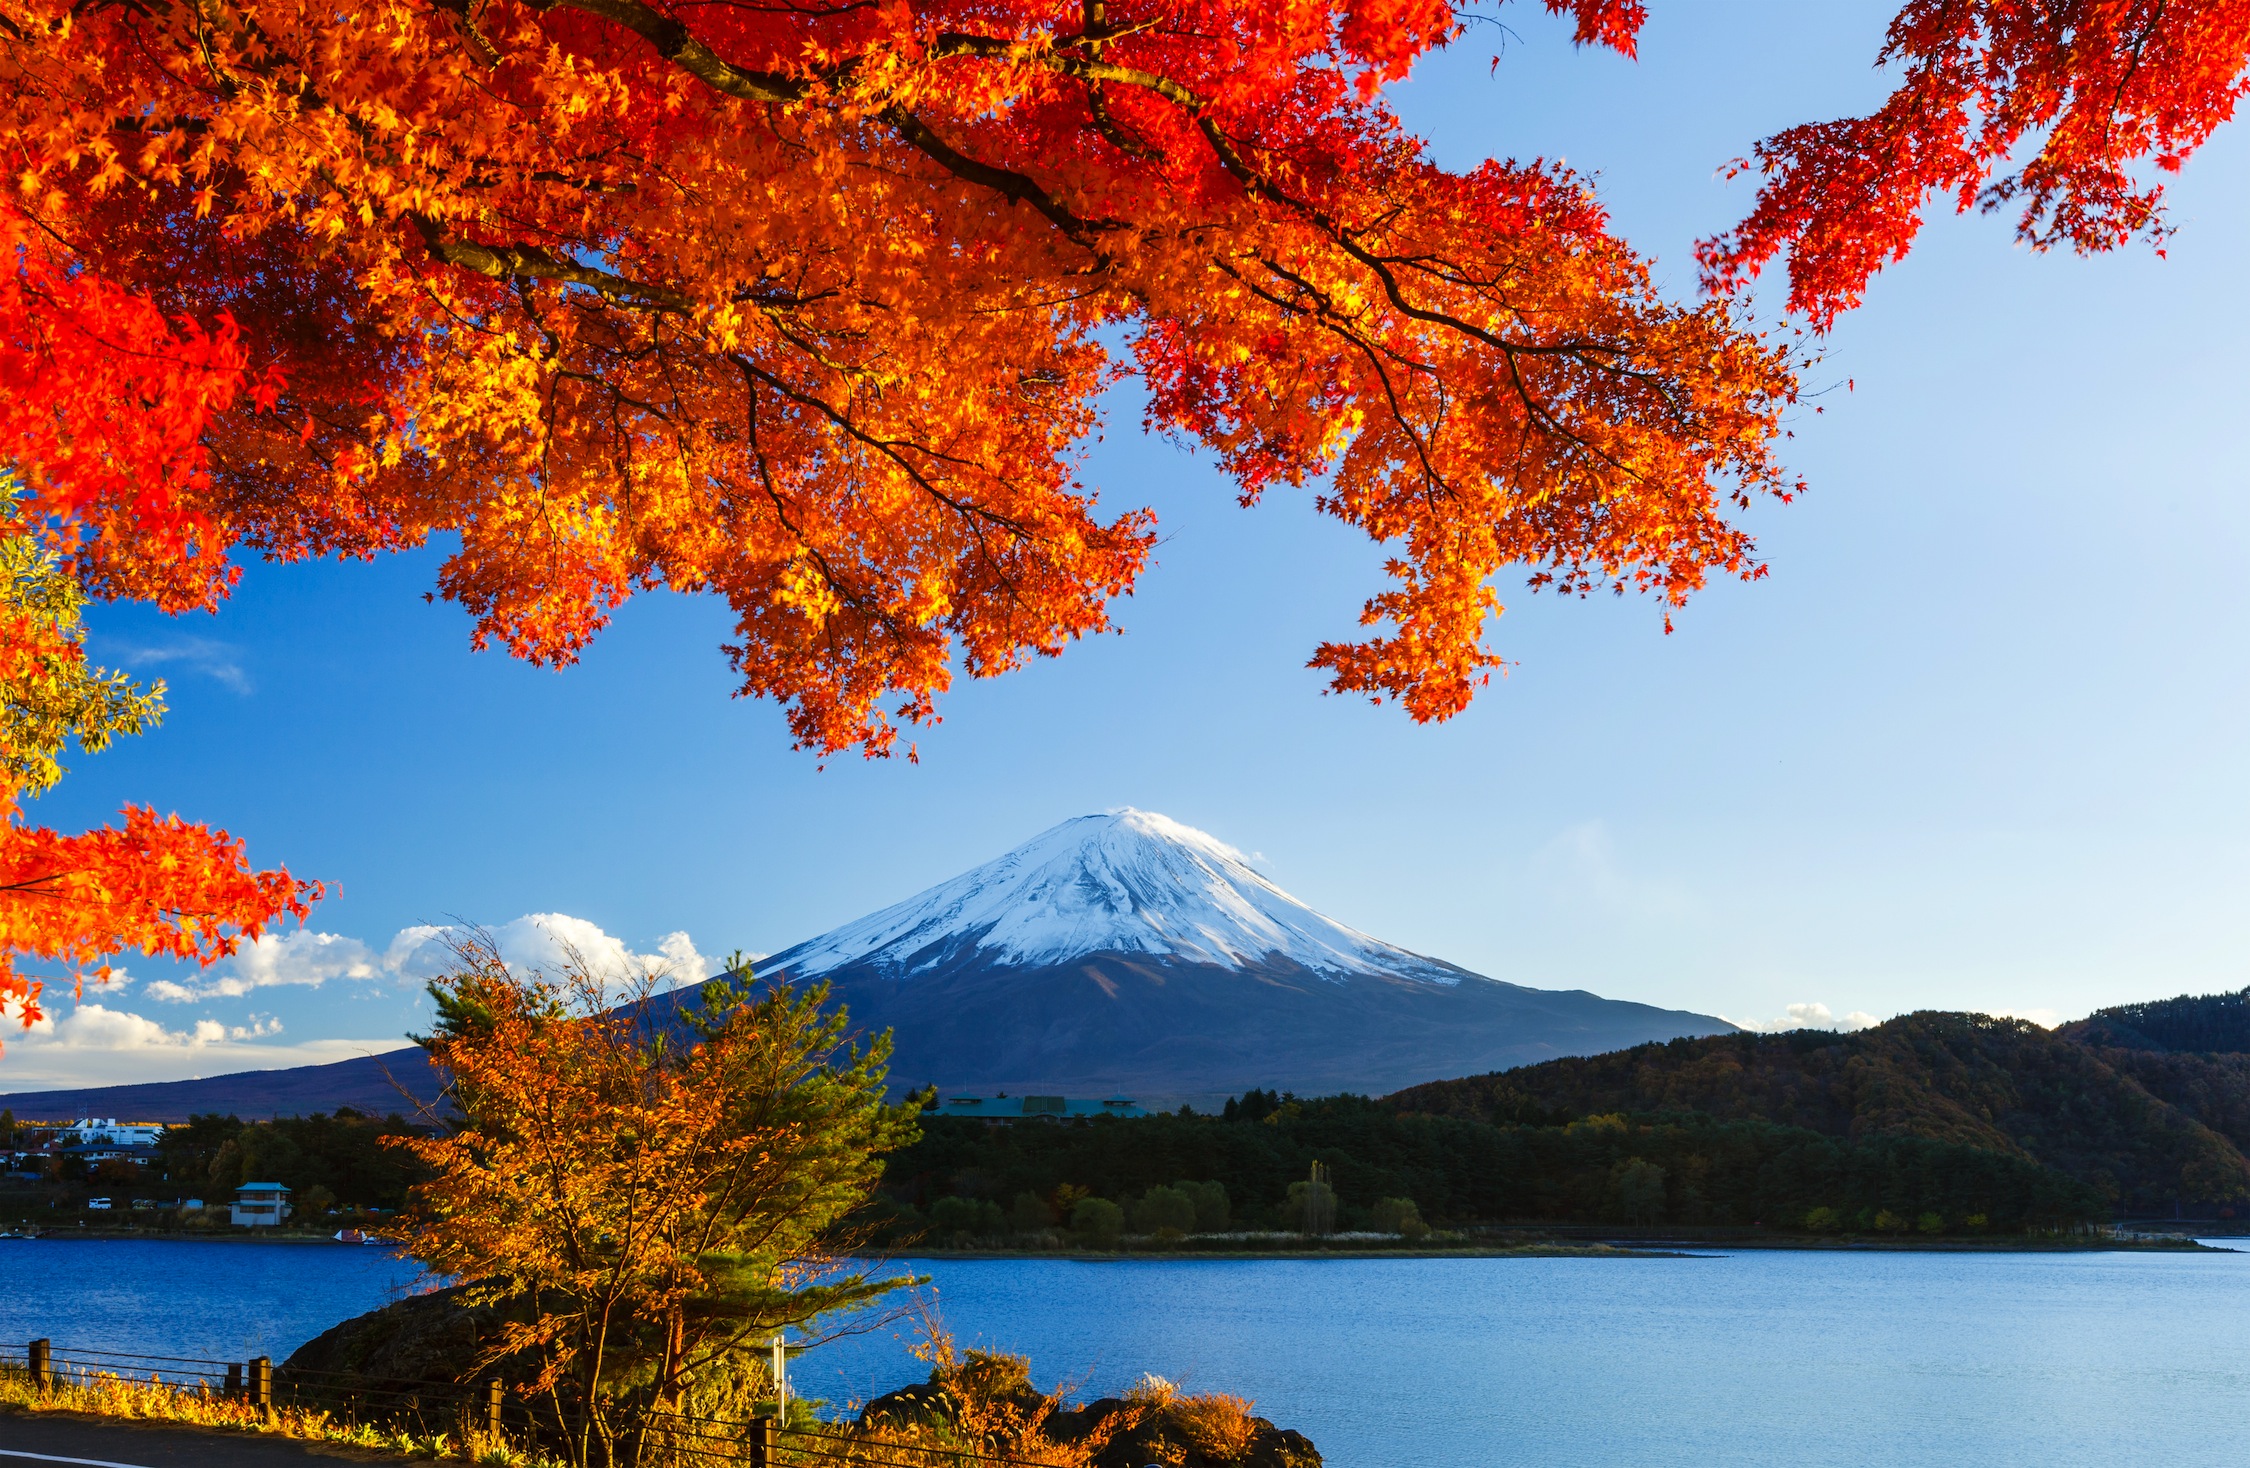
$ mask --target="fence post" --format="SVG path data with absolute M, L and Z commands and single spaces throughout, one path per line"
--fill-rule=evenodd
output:
M 253 1357 L 249 1363 L 250 1388 L 253 1405 L 262 1413 L 270 1414 L 272 1409 L 272 1364 L 268 1356 Z
M 27 1366 L 35 1391 L 44 1394 L 52 1386 L 51 1361 L 51 1341 L 45 1337 L 29 1342 L 27 1354 Z
M 761 1416 L 750 1422 L 750 1434 L 747 1440 L 749 1468 L 773 1468 L 777 1443 L 777 1424 L 774 1418 Z
M 240 1362 L 227 1363 L 223 1389 L 223 1394 L 230 1399 L 241 1396 L 244 1386 L 243 1368 Z
M 502 1382 L 496 1377 L 487 1383 L 486 1404 L 486 1430 L 489 1436 L 497 1440 L 501 1434 L 504 1399 Z

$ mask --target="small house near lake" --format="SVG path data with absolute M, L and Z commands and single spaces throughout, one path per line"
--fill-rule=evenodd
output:
M 237 1189 L 231 1212 L 231 1222 L 237 1226 L 260 1227 L 276 1226 L 288 1217 L 290 1210 L 288 1199 L 290 1189 L 278 1183 L 250 1182 Z

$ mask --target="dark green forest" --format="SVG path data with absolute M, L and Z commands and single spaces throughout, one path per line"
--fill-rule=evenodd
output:
M 2103 1047 L 2160 1051 L 2214 1053 L 2250 1051 L 2250 986 L 2240 991 L 2208 996 L 2181 996 L 2173 999 L 2108 1007 L 2062 1028 L 2059 1033 L 2081 1043 Z
M 344 1108 L 335 1113 L 247 1122 L 232 1116 L 200 1115 L 169 1129 L 159 1143 L 156 1169 L 172 1192 L 185 1196 L 201 1193 L 222 1201 L 246 1181 L 277 1182 L 291 1188 L 300 1214 L 329 1207 L 395 1209 L 403 1205 L 408 1187 L 422 1175 L 410 1156 L 383 1144 L 383 1137 L 413 1130 L 401 1117 L 373 1118 Z
M 2091 1186 L 2115 1212 L 2147 1215 L 2167 1212 L 2176 1204 L 2232 1206 L 2250 1196 L 2250 1054 L 2186 1054 L 2088 1044 L 2019 1020 L 1924 1011 L 1852 1035 L 1810 1030 L 1774 1035 L 1738 1034 L 1683 1040 L 1415 1087 L 1386 1099 L 1398 1111 L 1501 1123 L 1527 1115 L 1686 1112 L 1727 1120 L 1763 1120 L 1843 1139 L 1909 1136 L 1949 1142 L 2041 1164 Z M 2239 995 L 2170 1003 L 2174 1013 L 2197 1001 L 2223 1010 Z
M 1221 1191 L 1232 1228 L 1301 1228 L 1314 1164 L 1326 1168 L 1333 1228 L 1524 1223 L 1743 1225 L 1836 1231 L 2013 1232 L 2064 1227 L 2113 1216 L 2163 1216 L 2188 1205 L 2225 1219 L 2250 1202 L 2250 991 L 2115 1007 L 2053 1032 L 2020 1020 L 1939 1011 L 1907 1015 L 1854 1034 L 1812 1030 L 1685 1039 L 1418 1086 L 1379 1100 L 1345 1096 L 1303 1101 L 1255 1091 L 1228 1103 L 1224 1114 L 1008 1126 L 929 1118 L 924 1140 L 891 1159 L 885 1182 L 895 1237 L 921 1230 L 938 1241 L 1096 1227 L 1151 1230 L 1172 1216 L 1207 1232 L 1210 1222 L 1175 1199 L 1192 1185 Z
M 2070 1227 L 2107 1216 L 2095 1190 L 2021 1157 L 1912 1135 L 1844 1140 L 1799 1127 L 1680 1114 L 1509 1122 L 1407 1113 L 1385 1103 L 1348 1095 L 1305 1101 L 1252 1092 L 1219 1117 L 1180 1115 L 999 1126 L 955 1118 L 926 1118 L 923 1139 L 890 1159 L 884 1182 L 893 1239 L 924 1231 L 935 1243 L 1082 1226 L 1082 1200 L 1108 1200 L 1130 1225 L 1148 1222 L 1161 1193 L 1214 1184 L 1224 1191 L 1225 1227 L 1294 1230 L 1304 1226 L 1303 1189 L 1315 1163 L 1325 1166 L 1334 1197 L 1334 1228 L 1397 1231 L 1402 1214 L 1437 1227 L 1524 1222 L 1767 1226 L 1786 1229 L 2009 1233 Z

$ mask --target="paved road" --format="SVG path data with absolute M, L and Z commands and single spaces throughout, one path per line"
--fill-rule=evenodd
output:
M 96 1468 L 272 1468 L 319 1463 L 335 1468 L 343 1462 L 395 1463 L 407 1460 L 353 1448 L 236 1433 L 210 1432 L 170 1425 L 96 1420 L 55 1415 L 0 1414 L 0 1468 L 36 1468 L 40 1464 L 92 1465 Z

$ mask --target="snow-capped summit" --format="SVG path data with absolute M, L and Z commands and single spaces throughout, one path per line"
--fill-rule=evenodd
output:
M 1254 871 L 1239 850 L 1159 814 L 1128 808 L 1068 820 L 1009 852 L 936 887 L 777 955 L 771 965 L 804 979 L 856 964 L 901 977 L 974 955 L 988 965 L 1049 966 L 1097 953 L 1144 955 L 1231 969 L 1283 960 L 1332 978 L 1363 974 L 1455 984 L 1462 971 L 1375 939 L 1319 913 Z

